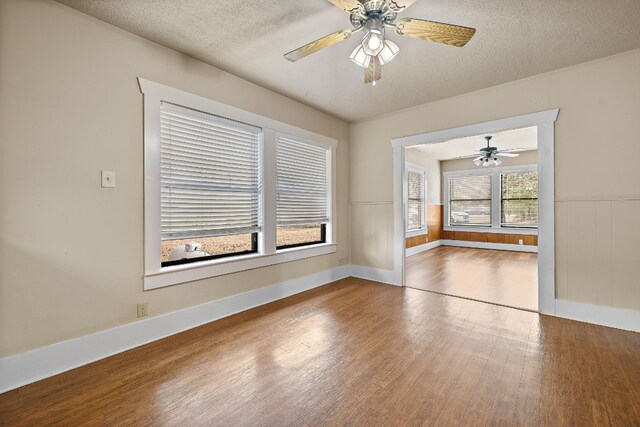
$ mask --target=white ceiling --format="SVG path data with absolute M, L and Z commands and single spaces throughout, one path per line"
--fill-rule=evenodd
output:
M 479 135 L 477 136 L 467 137 L 434 144 L 428 144 L 411 147 L 428 154 L 430 158 L 437 160 L 446 160 L 463 157 L 468 157 L 479 152 L 480 148 L 486 147 L 485 135 Z M 537 149 L 537 127 L 533 127 L 497 132 L 492 134 L 491 146 L 497 147 L 499 150 L 514 151 L 528 151 Z
M 348 121 L 363 119 L 515 80 L 640 47 L 640 0 L 419 0 L 401 15 L 474 27 L 478 30 L 467 46 L 460 48 L 398 36 L 391 31 L 386 32 L 400 47 L 401 53 L 383 69 L 382 79 L 376 87 L 363 84 L 363 71 L 347 58 L 361 38 L 358 34 L 343 42 L 294 63 L 284 60 L 283 54 L 308 42 L 340 29 L 351 28 L 347 14 L 325 0 L 290 1 L 286 0 L 221 1 L 203 0 L 57 0 L 62 3 L 131 32 L 179 51 L 270 89 Z

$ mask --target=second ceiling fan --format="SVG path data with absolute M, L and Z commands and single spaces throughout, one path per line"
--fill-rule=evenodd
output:
M 472 38 L 476 31 L 472 28 L 412 18 L 404 18 L 395 22 L 397 15 L 417 0 L 328 0 L 333 4 L 350 14 L 350 19 L 354 29 L 340 30 L 307 44 L 284 55 L 289 61 L 296 61 L 320 50 L 338 43 L 349 38 L 352 34 L 362 31 L 366 32 L 362 42 L 350 55 L 350 59 L 365 69 L 365 83 L 375 84 L 381 77 L 381 67 L 395 57 L 399 51 L 398 45 L 385 38 L 385 28 L 393 28 L 397 34 L 441 43 L 458 47 L 462 47 Z

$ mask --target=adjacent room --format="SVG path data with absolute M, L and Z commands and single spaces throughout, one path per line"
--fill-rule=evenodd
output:
M 413 288 L 529 310 L 538 311 L 537 241 L 538 227 L 538 176 L 537 127 L 528 127 L 405 148 L 406 204 L 406 285 Z
M 640 167 L 640 0 L 485 0 L 281 0 L 225 1 L 188 0 L 0 0 L 0 426 L 96 425 L 105 426 L 318 426 L 421 425 L 632 426 L 640 424 Z

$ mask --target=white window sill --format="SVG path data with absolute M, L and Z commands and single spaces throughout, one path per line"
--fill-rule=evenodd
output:
M 463 225 L 451 226 L 443 226 L 444 231 L 457 231 L 474 232 L 485 233 L 508 234 L 536 235 L 538 235 L 538 228 L 529 228 L 507 227 L 494 227 L 486 226 L 488 227 L 476 226 L 467 226 Z
M 146 274 L 144 278 L 144 290 L 150 290 L 187 282 L 233 273 L 266 266 L 327 254 L 336 252 L 338 245 L 329 243 L 279 250 L 274 254 L 251 254 L 205 261 L 198 263 L 180 265 L 162 268 L 160 272 L 151 274 Z
M 406 231 L 405 236 L 406 238 L 424 235 L 427 234 L 428 230 L 426 229 L 418 229 L 420 230 L 416 230 Z

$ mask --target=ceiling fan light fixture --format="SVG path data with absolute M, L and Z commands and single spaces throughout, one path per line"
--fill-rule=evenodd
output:
M 498 166 L 503 163 L 502 162 L 500 159 L 494 157 L 493 160 L 494 164 L 497 166 Z
M 363 46 L 359 44 L 350 56 L 351 60 L 358 65 L 364 68 L 368 67 L 371 60 L 371 56 L 367 55 L 364 50 Z
M 382 66 L 383 65 L 392 60 L 399 53 L 400 49 L 396 44 L 389 40 L 385 40 L 383 48 L 378 55 L 378 58 Z
M 383 48 L 383 40 L 382 35 L 369 31 L 367 35 L 363 39 L 361 46 L 363 47 L 364 52 L 368 55 L 372 56 L 376 56 Z
M 474 164 L 477 166 L 480 166 L 482 163 L 483 162 L 482 159 L 478 159 L 474 160 Z

